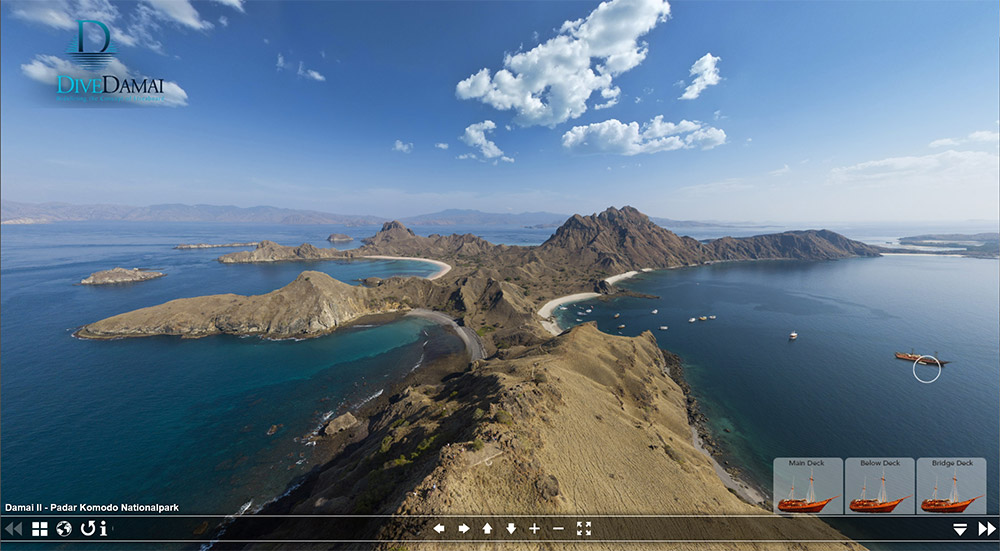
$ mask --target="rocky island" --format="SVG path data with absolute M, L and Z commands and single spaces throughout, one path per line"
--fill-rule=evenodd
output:
M 348 235 L 340 233 L 333 233 L 328 236 L 327 241 L 333 243 L 339 243 L 350 242 L 354 240 L 354 238 Z
M 103 285 L 129 283 L 144 281 L 165 276 L 164 273 L 136 268 L 128 269 L 120 267 L 116 267 L 109 270 L 105 270 L 93 273 L 85 279 L 81 280 L 80 284 L 85 285 Z
M 362 316 L 396 311 L 402 307 L 400 301 L 382 297 L 376 292 L 363 287 L 342 283 L 321 272 L 305 271 L 285 287 L 264 295 L 248 296 L 229 294 L 180 299 L 118 315 L 83 327 L 75 334 L 80 337 L 93 339 L 166 335 L 194 338 L 218 334 L 257 335 L 269 338 L 289 338 L 321 335 Z
M 693 441 L 687 398 L 676 378 L 677 357 L 660 349 L 651 332 L 632 337 L 605 335 L 593 324 L 583 324 L 555 336 L 544 328 L 537 308 L 556 297 L 583 292 L 610 294 L 618 291 L 607 279 L 625 272 L 734 261 L 785 259 L 821 261 L 881 254 L 882 250 L 822 229 L 702 242 L 666 230 L 632 207 L 570 217 L 545 243 L 534 247 L 496 245 L 471 234 L 418 236 L 398 222 L 390 222 L 354 251 L 282 246 L 264 240 L 256 249 L 222 256 L 220 263 L 357 257 L 381 255 L 434 258 L 455 267 L 438 280 L 415 278 L 368 278 L 355 288 L 316 272 L 304 272 L 285 288 L 255 297 L 223 295 L 178 300 L 116 316 L 82 327 L 76 335 L 88 338 L 157 335 L 202 336 L 221 333 L 306 337 L 324 334 L 361 315 L 420 307 L 443 312 L 480 336 L 486 356 L 445 375 L 412 383 L 376 405 L 335 421 L 320 436 L 327 459 L 293 490 L 261 512 L 268 514 L 369 514 L 448 515 L 471 511 L 566 514 L 582 511 L 606 513 L 718 513 L 771 515 L 753 490 L 729 479 Z M 337 539 L 323 528 L 290 517 L 266 526 L 237 521 L 226 528 L 225 539 L 266 538 L 290 532 L 322 539 Z M 384 518 L 360 520 L 354 531 L 385 541 L 428 530 L 429 517 Z M 838 533 L 816 518 L 796 525 L 797 534 L 837 540 Z M 746 535 L 766 540 L 787 537 L 791 528 L 746 528 Z M 859 548 L 850 542 L 837 548 Z M 757 548 L 750 544 L 726 547 Z
M 211 244 L 206 244 L 202 243 L 198 244 L 180 244 L 174 247 L 174 249 L 184 250 L 193 249 L 225 248 L 250 247 L 255 247 L 260 243 L 256 242 L 243 242 L 241 243 Z

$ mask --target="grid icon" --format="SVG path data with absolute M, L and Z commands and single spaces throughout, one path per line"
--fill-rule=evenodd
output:
M 32 522 L 32 537 L 48 537 L 48 521 L 42 521 L 40 522 Z

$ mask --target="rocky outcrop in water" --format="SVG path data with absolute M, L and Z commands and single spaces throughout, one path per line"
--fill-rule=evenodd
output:
M 193 249 L 225 248 L 251 247 L 255 247 L 259 245 L 259 242 L 244 242 L 240 243 L 212 244 L 198 243 L 200 244 L 180 244 L 174 247 L 174 249 L 184 250 Z
M 333 243 L 339 243 L 350 242 L 354 240 L 354 238 L 348 235 L 340 233 L 333 233 L 328 236 L 327 241 Z
M 280 245 L 272 241 L 265 240 L 260 242 L 254 250 L 231 253 L 221 256 L 217 260 L 222 263 L 254 263 L 307 260 L 320 260 L 349 257 L 345 252 L 336 249 L 322 249 L 306 243 L 296 247 Z
M 144 281 L 165 276 L 166 274 L 154 271 L 144 270 L 137 268 L 128 269 L 119 267 L 116 267 L 109 270 L 100 271 L 92 274 L 79 282 L 83 285 L 101 285 L 130 283 Z

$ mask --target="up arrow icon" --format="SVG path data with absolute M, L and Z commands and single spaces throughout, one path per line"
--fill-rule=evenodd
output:
M 487 535 L 491 534 L 492 530 L 491 524 L 487 523 L 483 526 L 483 533 Z

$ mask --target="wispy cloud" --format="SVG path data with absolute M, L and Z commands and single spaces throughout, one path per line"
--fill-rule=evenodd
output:
M 392 150 L 398 152 L 406 154 L 410 153 L 413 149 L 413 143 L 405 143 L 397 139 L 394 144 Z
M 685 90 L 679 99 L 690 100 L 698 98 L 703 91 L 709 86 L 718 84 L 721 80 L 720 74 L 717 65 L 721 58 L 713 55 L 711 53 L 707 53 L 695 62 L 690 69 L 690 75 L 695 77 L 691 84 L 687 86 Z
M 556 36 L 529 50 L 505 56 L 503 68 L 493 72 L 486 67 L 456 84 L 456 96 L 461 99 L 476 99 L 501 111 L 513 110 L 516 114 L 514 121 L 523 126 L 539 125 L 552 127 L 562 122 L 579 117 L 587 110 L 587 101 L 598 91 L 603 100 L 597 107 L 609 107 L 617 103 L 620 90 L 612 83 L 615 77 L 639 65 L 646 58 L 648 46 L 638 40 L 670 15 L 670 6 L 665 0 L 611 0 L 602 3 L 585 18 L 564 22 Z
M 609 153 L 629 156 L 638 154 L 696 148 L 711 149 L 726 142 L 726 135 L 723 130 L 704 125 L 699 121 L 682 120 L 678 123 L 664 122 L 662 114 L 640 126 L 638 122 L 623 123 L 615 119 L 574 127 L 562 136 L 562 147 L 575 152 L 586 153 Z
M 949 147 L 954 147 L 970 143 L 1000 143 L 1000 132 L 985 130 L 972 132 L 964 138 L 945 138 L 934 140 L 927 145 L 932 148 Z
M 791 170 L 788 164 L 784 164 L 782 168 L 770 171 L 768 174 L 772 176 L 780 176 L 789 173 Z
M 446 150 L 450 147 L 448 143 L 438 142 L 440 143 L 435 143 L 434 147 L 438 148 L 439 149 Z
M 304 66 L 304 62 L 300 61 L 298 67 L 297 75 L 308 79 L 321 82 L 326 81 L 326 77 L 313 69 L 309 69 Z

